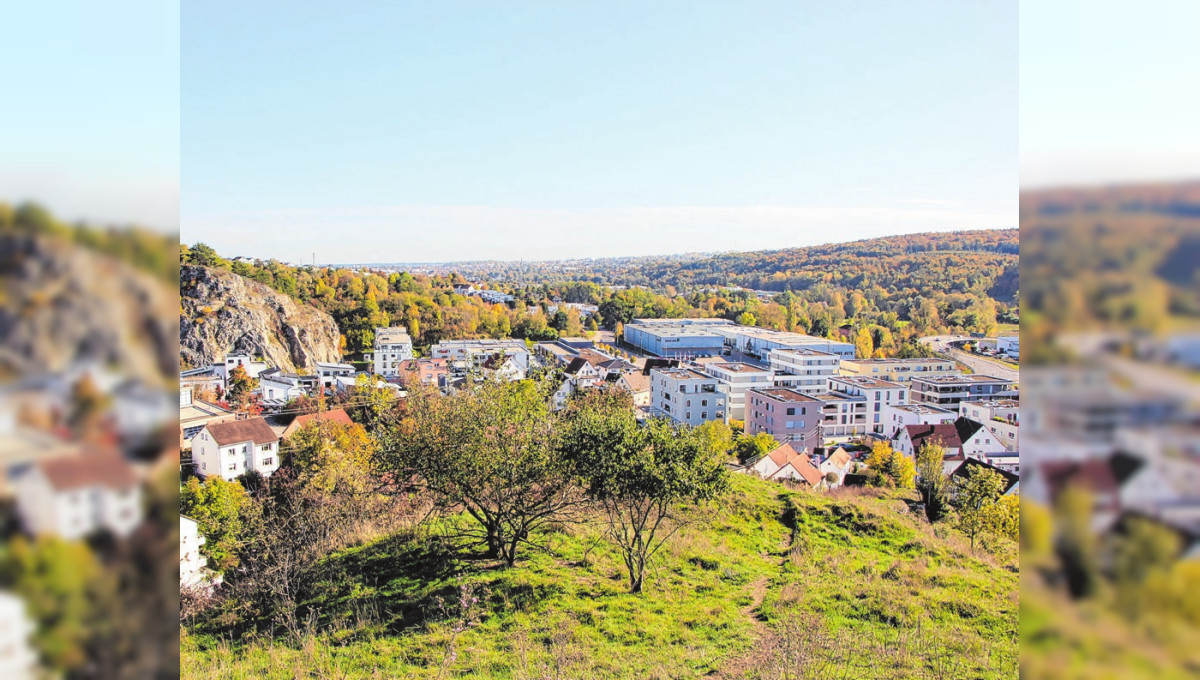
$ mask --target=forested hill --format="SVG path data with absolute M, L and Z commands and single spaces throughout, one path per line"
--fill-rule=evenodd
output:
M 226 259 L 204 244 L 180 245 L 181 263 L 228 270 L 331 314 L 345 340 L 345 355 L 354 357 L 372 346 L 374 327 L 404 324 L 420 347 L 453 338 L 509 337 L 544 340 L 577 335 L 602 327 L 615 330 L 635 318 L 721 317 L 747 325 L 836 337 L 861 337 L 863 355 L 900 356 L 918 349 L 916 336 L 944 331 L 996 333 L 1000 325 L 1018 323 L 1018 230 L 990 230 L 896 236 L 840 244 L 751 253 L 522 263 L 483 262 L 403 266 L 395 265 L 295 267 L 272 260 Z M 469 282 L 514 296 L 508 304 L 492 304 L 477 296 L 459 294 L 454 285 Z M 596 306 L 594 314 L 561 303 Z

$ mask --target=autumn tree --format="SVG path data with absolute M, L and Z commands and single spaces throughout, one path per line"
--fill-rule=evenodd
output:
M 921 496 L 927 519 L 931 522 L 935 522 L 942 518 L 948 509 L 947 500 L 948 479 L 944 471 L 945 448 L 938 444 L 926 441 L 917 452 L 915 466 L 917 478 L 916 487 Z
M 179 494 L 180 513 L 191 518 L 197 522 L 200 532 L 207 539 L 200 550 L 209 560 L 211 566 L 219 572 L 237 566 L 239 545 L 244 535 L 244 520 L 253 503 L 240 483 L 227 481 L 216 475 L 202 482 L 195 477 L 190 478 Z
M 289 437 L 288 446 L 290 452 L 288 462 L 295 472 L 298 482 L 328 493 L 339 493 L 350 494 L 361 493 L 368 488 L 372 480 L 372 461 L 377 446 L 363 427 L 357 423 L 349 424 L 316 418 L 311 420 Z
M 856 357 L 861 358 L 871 358 L 874 354 L 875 346 L 871 333 L 865 326 L 859 328 L 856 333 L 854 341 L 856 352 Z
M 642 592 L 647 567 L 666 540 L 686 524 L 688 516 L 683 506 L 714 499 L 727 489 L 728 473 L 720 456 L 690 428 L 677 429 L 666 419 L 653 419 L 640 427 L 628 397 L 600 393 L 575 403 L 564 416 L 559 445 L 563 457 L 573 462 L 586 487 L 587 495 L 602 507 L 610 536 L 621 552 L 626 567 L 630 593 Z
M 882 441 L 878 441 L 872 446 L 872 450 L 866 462 L 868 469 L 868 481 L 873 486 L 895 487 L 909 489 L 913 489 L 916 471 L 914 462 L 898 451 L 893 450 L 889 443 Z
M 696 428 L 697 435 L 714 455 L 724 456 L 734 446 L 734 436 L 732 428 L 722 420 L 707 421 Z
M 738 459 L 743 465 L 748 465 L 757 461 L 779 446 L 779 442 L 770 434 L 764 431 L 754 435 L 743 434 L 737 438 L 735 446 Z
M 250 377 L 242 365 L 232 368 L 228 376 L 226 397 L 230 405 L 239 409 L 243 408 L 249 403 L 251 394 L 258 386 L 258 381 Z
M 972 466 L 965 477 L 956 477 L 954 488 L 954 501 L 959 514 L 959 527 L 970 537 L 972 550 L 975 547 L 977 536 L 987 529 L 990 507 L 1001 496 L 1005 483 L 1003 476 L 994 470 L 983 466 Z
M 402 479 L 417 478 L 444 509 L 461 508 L 478 524 L 465 535 L 485 545 L 487 556 L 500 558 L 509 567 L 517 561 L 519 546 L 530 541 L 535 530 L 564 516 L 581 501 L 569 465 L 554 449 L 554 421 L 546 400 L 532 381 L 486 382 L 471 391 L 461 391 L 447 397 L 427 388 L 410 392 L 403 415 L 380 433 L 381 445 L 379 460 L 383 474 Z

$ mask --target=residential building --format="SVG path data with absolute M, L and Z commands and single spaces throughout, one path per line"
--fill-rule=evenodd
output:
M 234 369 L 239 367 L 243 369 L 250 378 L 257 379 L 260 373 L 271 368 L 270 364 L 265 361 L 253 358 L 248 354 L 231 354 L 225 356 L 221 363 L 215 366 L 216 371 L 227 380 Z
M 878 435 L 891 434 L 884 418 L 884 409 L 890 405 L 906 403 L 909 390 L 905 385 L 863 376 L 835 376 L 830 379 L 830 387 L 832 391 L 865 397 L 867 401 L 867 421 L 869 432 Z
M 444 388 L 449 372 L 447 359 L 415 358 L 400 362 L 393 380 L 409 388 L 420 386 Z
M 855 437 L 865 436 L 871 432 L 871 423 L 868 417 L 868 400 L 864 395 L 835 391 L 831 391 L 811 396 L 821 402 L 822 418 L 819 425 L 818 436 L 821 441 L 833 440 L 842 441 Z
M 632 373 L 623 373 L 616 379 L 615 383 L 619 388 L 624 389 L 632 395 L 634 407 L 648 407 L 652 404 L 651 383 L 649 376 L 639 372 Z
M 959 404 L 959 411 L 961 415 L 984 424 L 1008 451 L 1016 451 L 1019 447 L 1019 425 L 1020 403 L 1018 399 L 1002 399 L 986 401 L 965 401 Z
M 280 440 L 286 440 L 297 431 L 310 423 L 336 423 L 345 426 L 350 426 L 354 423 L 345 410 L 341 407 L 327 411 L 296 416 L 280 435 Z
M 746 416 L 745 402 L 747 390 L 754 388 L 772 386 L 772 372 L 768 369 L 744 363 L 732 362 L 706 363 L 703 367 L 704 372 L 720 381 L 727 396 L 726 407 L 728 418 L 732 420 L 744 420 Z
M 839 368 L 841 374 L 871 377 L 892 382 L 907 383 L 914 377 L 928 377 L 953 376 L 961 374 L 953 360 L 937 357 L 933 358 L 901 358 L 878 359 L 863 358 L 849 359 L 842 361 Z
M 837 476 L 837 481 L 829 486 L 840 486 L 844 484 L 845 476 L 850 473 L 853 465 L 853 458 L 846 450 L 841 447 L 836 447 L 830 455 L 826 456 L 820 463 L 818 467 L 823 476 L 832 473 Z
M 1013 381 L 1001 378 L 977 374 L 933 377 L 912 377 L 910 385 L 914 402 L 928 403 L 955 408 L 963 401 L 1011 398 L 1017 396 Z
M 259 381 L 259 387 L 262 405 L 267 408 L 278 408 L 283 406 L 293 399 L 314 394 L 321 382 L 317 376 L 286 372 L 273 368 L 260 374 Z
M 209 423 L 192 439 L 193 462 L 199 477 L 220 476 L 230 482 L 252 470 L 269 477 L 279 466 L 278 436 L 262 417 L 252 417 L 229 422 Z
M 413 359 L 413 348 L 411 338 L 404 327 L 375 328 L 375 337 L 370 360 L 375 374 L 390 379 L 398 376 L 403 362 Z
M 206 425 L 210 423 L 230 421 L 237 419 L 237 414 L 221 407 L 194 398 L 192 387 L 180 387 L 180 409 L 179 413 L 180 439 L 180 449 L 188 448 L 193 437 Z
M 1019 476 L 1011 471 L 974 458 L 967 458 L 959 463 L 951 474 L 952 479 L 962 480 L 967 478 L 973 469 L 985 469 L 990 470 L 1000 475 L 1004 482 L 1000 495 L 1019 494 Z
M 750 465 L 750 469 L 765 479 L 786 481 L 816 488 L 823 483 L 823 474 L 803 448 L 798 449 L 791 443 L 786 442 Z
M 0 591 L 0 677 L 18 680 L 38 677 L 38 654 L 30 642 L 37 627 L 28 614 L 25 601 L 15 593 L 7 591 Z
M 721 389 L 717 379 L 694 370 L 685 368 L 653 369 L 650 374 L 651 384 L 651 413 L 660 413 L 680 423 L 696 426 L 711 420 L 726 420 L 726 395 Z
M 638 319 L 624 326 L 623 341 L 655 356 L 663 357 L 686 358 L 717 355 L 722 353 L 725 345 L 725 337 L 714 330 L 718 327 L 733 326 L 732 322 L 722 319 Z
M 502 354 L 507 358 L 511 357 L 522 371 L 527 372 L 530 366 L 530 352 L 523 340 L 476 339 L 472 340 L 455 340 L 443 341 L 431 347 L 431 358 L 447 360 L 452 375 L 461 375 L 466 373 L 479 371 L 483 363 L 495 354 Z
M 132 466 L 115 450 L 40 460 L 36 463 L 18 480 L 16 492 L 17 514 L 25 531 L 31 535 L 55 535 L 68 540 L 80 539 L 102 529 L 124 538 L 132 533 L 142 521 L 141 494 L 137 476 Z
M 821 445 L 820 424 L 823 417 L 822 410 L 824 403 L 819 399 L 795 389 L 776 387 L 763 387 L 749 390 L 745 395 L 746 403 L 745 431 L 752 436 L 765 431 L 780 441 L 793 442 L 802 447 L 813 447 Z
M 912 458 L 927 443 L 937 444 L 943 447 L 946 472 L 952 472 L 963 459 L 972 458 L 979 460 L 986 460 L 988 455 L 1005 451 L 1004 447 L 998 442 L 988 429 L 979 422 L 960 417 L 952 423 L 929 425 L 908 425 L 898 431 L 892 441 L 892 448 Z
M 774 374 L 774 386 L 795 389 L 810 395 L 829 391 L 829 378 L 837 375 L 842 359 L 836 354 L 805 348 L 777 349 L 768 352 L 768 362 Z
M 902 404 L 891 404 L 884 408 L 884 419 L 889 433 L 895 434 L 897 430 L 909 425 L 929 425 L 947 423 L 952 423 L 958 416 L 957 412 L 947 409 L 927 404 L 900 403 Z
M 354 366 L 345 363 L 323 362 L 315 362 L 316 372 L 324 388 L 334 387 L 338 378 L 349 378 L 353 379 L 356 373 Z

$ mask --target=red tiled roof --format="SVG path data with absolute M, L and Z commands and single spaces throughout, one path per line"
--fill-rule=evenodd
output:
M 55 490 L 64 491 L 92 486 L 102 486 L 118 490 L 128 488 L 137 484 L 137 477 L 133 467 L 116 451 L 106 451 L 91 454 L 44 459 L 36 464 Z
M 205 427 L 219 446 L 250 441 L 257 445 L 276 442 L 279 438 L 262 417 L 257 417 L 219 423 L 210 423 Z
M 943 423 L 945 424 L 927 425 L 923 424 L 906 426 L 906 430 L 912 442 L 914 452 L 919 450 L 927 441 L 937 443 L 947 449 L 961 449 L 962 445 L 958 429 L 953 423 Z

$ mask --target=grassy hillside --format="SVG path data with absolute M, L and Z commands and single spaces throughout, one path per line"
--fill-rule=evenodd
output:
M 710 676 L 733 678 L 796 677 L 849 678 L 1008 678 L 1017 676 L 1018 582 L 1015 553 L 1005 562 L 989 554 L 973 555 L 959 534 L 930 527 L 908 512 L 902 495 L 847 490 L 829 495 L 789 491 L 776 484 L 736 475 L 730 497 L 711 510 L 707 522 L 689 527 L 667 543 L 642 595 L 626 594 L 623 567 L 596 525 L 570 525 L 550 534 L 549 549 L 529 556 L 510 570 L 489 562 L 457 559 L 445 548 L 452 526 L 430 526 L 422 536 L 385 538 L 328 556 L 323 580 L 302 609 L 312 620 L 311 632 L 289 638 L 257 639 L 222 627 L 219 614 L 181 633 L 182 677 L 248 678 L 337 677 L 656 678 Z

